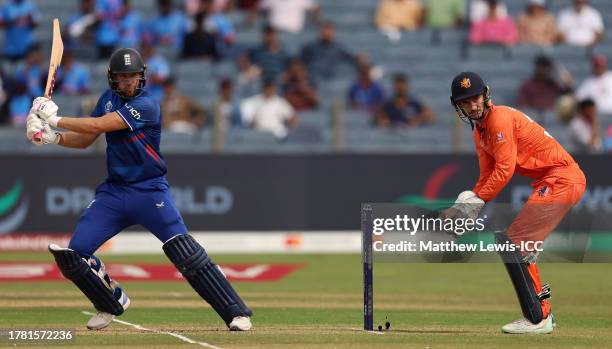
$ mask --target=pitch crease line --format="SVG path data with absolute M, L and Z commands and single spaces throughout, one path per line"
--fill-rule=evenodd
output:
M 381 332 L 373 330 L 371 331 L 358 328 L 350 328 L 350 330 L 362 332 L 369 333 L 369 334 L 384 335 L 384 332 Z
M 191 339 L 182 335 L 167 331 L 162 331 L 146 328 L 140 325 L 121 320 L 115 318 L 113 321 L 122 324 L 133 327 L 133 328 L 144 331 L 151 332 L 159 334 L 167 334 L 171 336 L 175 337 L 183 341 L 191 344 L 195 344 L 212 349 L 222 349 L 222 348 L 209 344 L 205 342 L 199 342 Z M 82 311 L 83 314 L 92 316 L 96 314 L 86 311 Z

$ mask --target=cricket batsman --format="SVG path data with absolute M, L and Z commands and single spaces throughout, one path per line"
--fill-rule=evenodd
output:
M 523 113 L 511 107 L 494 105 L 491 100 L 490 90 L 480 76 L 472 72 L 462 72 L 453 79 L 450 98 L 458 116 L 473 127 L 473 138 L 479 162 L 480 176 L 472 190 L 461 193 L 454 206 L 440 213 L 447 218 L 460 215 L 476 218 L 483 205 L 496 197 L 511 179 L 515 172 L 534 179 L 532 193 L 517 216 L 505 232 L 496 233 L 496 243 L 501 244 L 513 244 L 519 247 L 522 242 L 530 242 L 533 247 L 537 242 L 542 243 L 574 205 L 578 203 L 585 190 L 586 179 L 579 166 L 567 151 L 537 123 Z M 524 318 L 510 323 L 502 327 L 502 332 L 518 334 L 529 333 L 552 333 L 555 324 L 549 301 L 551 287 L 542 284 L 539 274 L 536 250 L 522 251 L 518 251 L 500 253 L 517 295 Z
M 96 190 L 95 198 L 81 215 L 68 247 L 63 248 L 51 243 L 49 249 L 63 275 L 77 286 L 93 304 L 98 313 L 87 322 L 87 329 L 98 330 L 107 327 L 115 317 L 120 315 L 130 306 L 130 300 L 121 286 L 107 274 L 103 262 L 93 254 L 105 242 L 129 226 L 139 224 L 152 232 L 163 244 L 163 251 L 199 295 L 219 314 L 230 330 L 245 331 L 251 328 L 251 312 L 201 245 L 189 234 L 170 194 L 168 181 L 165 176 L 167 171 L 165 162 L 160 152 L 161 120 L 160 106 L 144 89 L 146 81 L 145 74 L 146 67 L 139 52 L 131 48 L 122 48 L 112 53 L 107 74 L 109 87 L 99 99 L 91 117 L 57 117 L 58 106 L 51 100 L 41 96 L 35 99 L 27 119 L 27 138 L 37 145 L 54 144 L 71 148 L 85 148 L 92 144 L 100 134 L 105 133 L 108 177 Z M 68 130 L 64 132 L 55 132 L 50 126 Z M 39 131 L 43 131 L 42 137 L 33 138 Z

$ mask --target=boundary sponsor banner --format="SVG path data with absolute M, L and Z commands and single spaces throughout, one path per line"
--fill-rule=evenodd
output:
M 242 232 L 197 232 L 189 233 L 204 246 L 209 253 L 353 253 L 360 250 L 360 237 L 358 231 L 327 231 L 305 232 L 275 232 L 246 231 Z M 96 254 L 133 254 L 162 253 L 162 243 L 151 232 L 140 232 L 120 233 L 100 247 Z M 47 247 L 51 242 L 67 248 L 70 238 L 70 234 L 8 234 L 0 236 L 0 251 L 47 251 Z
M 114 278 L 121 281 L 182 281 L 183 277 L 172 264 L 142 264 L 134 263 L 128 264 L 110 263 L 105 265 L 108 273 Z M 263 282 L 278 281 L 304 265 L 298 264 L 233 264 L 220 266 L 227 279 L 233 281 L 256 282 Z M 0 263 L 0 281 L 60 281 L 65 279 L 55 264 L 45 263 L 16 262 L 14 263 Z
M 361 239 L 358 231 L 346 231 L 340 232 L 328 231 L 306 232 L 289 232 L 285 233 L 273 232 L 224 232 L 210 233 L 198 232 L 190 234 L 211 253 L 354 253 L 360 250 Z M 111 240 L 105 250 L 106 253 L 159 253 L 162 249 L 162 243 L 151 234 L 147 232 L 138 232 L 140 233 L 120 234 Z
M 459 193 L 472 187 L 479 175 L 476 155 L 386 154 L 229 155 L 171 155 L 166 158 L 168 165 L 168 177 L 176 204 L 191 231 L 331 231 L 359 230 L 359 211 L 362 202 L 401 202 L 414 204 L 425 201 L 446 202 L 453 201 Z M 104 155 L 73 156 L 57 155 L 33 156 L 14 156 L 0 156 L 3 166 L 3 174 L 0 178 L 0 234 L 12 232 L 68 232 L 73 230 L 80 216 L 94 197 L 96 186 L 104 180 L 106 173 Z M 586 209 L 612 213 L 612 182 L 609 176 L 609 155 L 575 156 L 586 175 L 588 187 L 583 198 L 583 205 Z M 517 175 L 500 194 L 497 201 L 520 205 L 531 193 L 530 180 Z M 128 230 L 141 231 L 143 227 L 135 226 Z
M 61 246 L 67 246 L 70 240 L 71 234 L 66 233 L 62 234 L 53 233 L 49 234 L 43 233 L 18 233 L 16 234 L 8 234 L 0 235 L 0 251 L 47 251 L 47 246 L 51 243 L 55 243 Z

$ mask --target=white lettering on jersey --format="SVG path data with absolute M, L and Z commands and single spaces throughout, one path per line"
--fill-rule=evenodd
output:
M 125 105 L 128 110 L 132 116 L 133 117 L 138 120 L 140 120 L 141 116 L 140 112 L 128 104 L 126 103 Z

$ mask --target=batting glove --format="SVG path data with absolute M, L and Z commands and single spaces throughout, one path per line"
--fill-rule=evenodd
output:
M 47 144 L 58 144 L 60 140 L 60 133 L 55 131 L 50 128 L 49 124 L 44 123 L 42 137 L 39 139 L 31 138 L 31 142 L 37 146 L 41 146 Z
M 32 113 L 30 113 L 27 118 L 26 121 L 26 137 L 28 140 L 32 140 L 33 136 L 37 133 L 41 131 L 43 131 L 43 123 L 44 123 L 36 114 Z
M 34 113 L 44 121 L 48 122 L 51 126 L 56 127 L 60 117 L 57 116 L 58 109 L 59 109 L 55 102 L 45 97 L 37 97 L 33 102 L 30 112 Z

